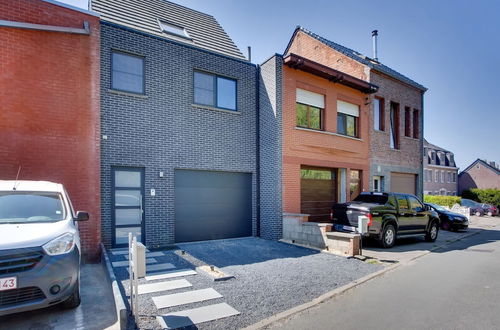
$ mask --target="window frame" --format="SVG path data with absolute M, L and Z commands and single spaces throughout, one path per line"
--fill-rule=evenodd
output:
M 118 49 L 111 48 L 110 57 L 110 88 L 111 90 L 139 95 L 146 95 L 146 57 L 142 55 Z M 113 55 L 115 53 L 120 54 L 141 59 L 142 61 L 142 92 L 138 92 L 116 88 L 113 87 L 113 64 L 114 66 Z
M 337 134 L 349 137 L 356 138 L 360 138 L 359 131 L 359 122 L 358 117 L 354 116 L 341 112 L 337 112 L 337 128 L 336 132 Z M 351 117 L 354 118 L 354 123 L 355 133 L 356 134 L 352 135 L 347 134 L 347 117 Z M 338 117 L 340 116 L 344 116 L 344 121 L 343 119 L 345 133 L 343 133 L 339 132 L 339 122 Z
M 405 130 L 404 128 L 405 133 L 405 137 L 412 137 L 411 125 L 412 121 L 411 115 L 411 111 L 410 107 L 406 106 L 405 109 Z
M 314 130 L 319 131 L 323 131 L 324 129 L 324 109 L 307 104 L 299 102 L 295 102 L 296 106 L 295 110 L 296 126 L 296 127 Z M 302 126 L 298 125 L 297 120 L 297 105 L 300 105 L 298 104 L 305 106 L 307 110 L 307 118 L 308 126 Z M 318 128 L 310 127 L 310 108 L 319 109 L 319 123 L 320 128 Z
M 389 144 L 392 150 L 400 150 L 400 104 L 396 102 L 392 101 L 390 103 L 390 114 L 391 118 L 394 117 L 394 123 L 391 119 L 390 124 L 390 128 L 391 130 L 389 139 L 390 138 L 391 139 L 391 137 L 395 140 L 391 140 Z M 391 145 L 392 143 L 393 145 L 392 147 Z
M 377 108 L 379 121 L 378 126 L 378 128 L 375 127 L 375 115 L 374 118 L 374 125 L 373 127 L 375 131 L 381 131 L 381 132 L 385 131 L 385 102 L 384 98 L 376 96 L 373 98 L 378 101 L 379 105 L 378 110 Z
M 230 111 L 235 112 L 239 112 L 238 103 L 238 79 L 231 77 L 218 74 L 210 72 L 197 69 L 194 68 L 192 78 L 193 78 L 192 82 L 193 90 L 193 104 L 203 107 L 210 107 Z M 213 78 L 213 100 L 214 104 L 213 105 L 198 103 L 195 100 L 196 91 L 195 82 L 195 74 L 198 73 L 210 76 Z M 234 81 L 235 85 L 235 91 L 234 95 L 235 99 L 235 109 L 228 108 L 224 107 L 218 105 L 217 99 L 218 95 L 218 88 L 217 79 L 219 78 Z
M 413 124 L 413 130 L 412 134 L 413 138 L 418 139 L 419 139 L 420 135 L 420 111 L 417 109 L 413 109 L 413 118 L 412 116 Z

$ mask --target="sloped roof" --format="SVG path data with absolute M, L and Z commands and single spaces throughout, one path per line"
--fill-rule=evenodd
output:
M 167 39 L 173 40 L 206 49 L 214 52 L 244 60 L 245 57 L 213 16 L 164 0 L 91 0 L 91 10 L 99 13 L 102 21 L 113 23 Z M 162 31 L 159 25 L 159 21 L 178 26 L 186 30 L 190 38 L 186 38 L 172 34 L 166 33 Z
M 297 26 L 296 30 L 295 30 L 291 40 L 293 40 L 297 32 L 301 31 L 310 36 L 314 38 L 335 50 L 365 65 L 374 70 L 387 75 L 391 77 L 407 84 L 417 89 L 425 92 L 427 88 L 389 67 L 366 56 L 356 51 L 346 47 L 324 38 L 300 26 Z M 289 43 L 285 52 L 286 53 L 290 45 Z
M 447 150 L 436 145 L 429 143 L 425 138 L 424 141 L 424 147 L 427 148 L 433 149 L 439 151 L 443 151 L 448 153 L 452 153 L 451 151 Z
M 465 172 L 466 172 L 478 163 L 480 163 L 485 166 L 484 167 L 488 168 L 498 175 L 500 175 L 500 170 L 492 166 L 485 161 L 481 159 L 477 159 L 470 165 L 459 174 L 460 175 Z

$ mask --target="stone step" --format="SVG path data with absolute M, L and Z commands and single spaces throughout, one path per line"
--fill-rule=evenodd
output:
M 166 295 L 160 296 L 152 297 L 152 299 L 158 310 L 159 309 L 171 307 L 210 300 L 223 297 L 222 295 L 212 288 L 208 288 L 206 289 L 196 290 L 185 292 Z
M 148 281 L 152 281 L 155 280 L 171 278 L 180 277 L 184 276 L 197 275 L 197 272 L 193 270 L 189 269 L 178 269 L 180 270 L 176 270 L 168 271 L 163 273 L 159 273 L 155 275 L 147 276 L 144 278 Z
M 120 267 L 129 266 L 129 262 L 128 260 L 126 261 L 118 261 L 112 262 L 113 267 Z M 156 259 L 152 258 L 146 258 L 146 264 L 150 264 L 157 263 Z
M 157 317 L 157 321 L 163 329 L 173 329 L 180 328 L 215 320 L 241 314 L 227 303 L 221 303 L 177 312 L 165 314 Z
M 168 281 L 138 285 L 138 294 L 144 294 L 158 292 L 166 291 L 183 288 L 191 287 L 193 285 L 183 278 L 178 280 Z

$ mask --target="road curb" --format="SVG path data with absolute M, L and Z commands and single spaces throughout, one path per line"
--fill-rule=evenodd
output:
M 125 302 L 120 290 L 114 273 L 113 268 L 106 251 L 105 247 L 101 244 L 101 256 L 104 261 L 108 274 L 110 283 L 111 283 L 114 299 L 117 317 L 119 326 L 118 328 L 121 330 L 127 329 L 128 323 L 128 311 L 126 307 Z
M 327 300 L 331 299 L 348 291 L 358 286 L 395 269 L 403 265 L 407 265 L 410 262 L 429 254 L 434 251 L 445 247 L 450 244 L 461 240 L 481 233 L 484 229 L 478 228 L 478 231 L 468 234 L 441 245 L 435 247 L 426 252 L 403 263 L 394 264 L 376 272 L 367 275 L 361 278 L 326 293 L 316 298 L 311 301 L 274 315 L 242 329 L 245 330 L 255 330 L 264 328 L 276 322 L 313 307 Z

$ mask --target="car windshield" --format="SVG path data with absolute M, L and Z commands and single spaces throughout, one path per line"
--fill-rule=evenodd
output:
M 369 203 L 380 204 L 382 205 L 387 203 L 388 198 L 387 195 L 379 194 L 366 194 L 362 193 L 355 198 L 354 201 Z
M 59 221 L 65 219 L 66 214 L 61 195 L 57 193 L 41 192 L 20 192 L 10 191 L 8 192 L 0 192 L 0 224 L 5 223 L 28 223 L 51 222 Z
M 431 206 L 435 209 L 439 211 L 448 211 L 447 209 L 439 205 L 433 204 L 428 204 Z

